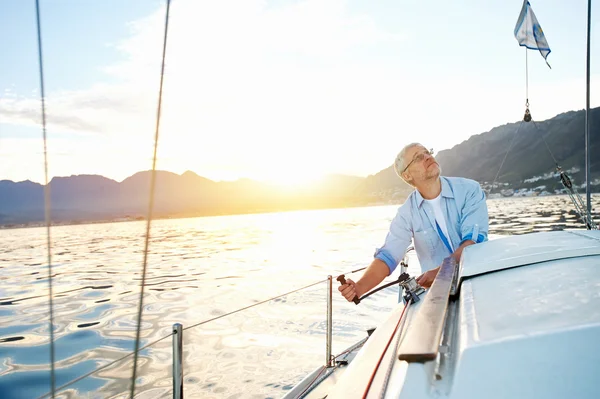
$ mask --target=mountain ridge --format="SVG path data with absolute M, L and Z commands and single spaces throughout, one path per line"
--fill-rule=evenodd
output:
M 366 177 L 337 174 L 327 175 L 312 185 L 291 189 L 260 181 L 244 178 L 233 181 L 214 181 L 189 170 L 179 174 L 163 170 L 157 171 L 154 210 L 155 218 L 199 216 L 279 211 L 289 210 L 357 206 L 387 203 L 400 203 L 414 190 L 397 176 L 391 166 Z M 488 131 L 474 135 L 449 149 L 435 154 L 445 176 L 460 176 L 477 180 L 489 193 L 500 190 L 491 183 L 499 183 L 505 188 L 527 188 L 552 193 L 562 188 L 555 174 L 556 163 L 569 172 L 575 184 L 581 185 L 584 181 L 584 135 L 585 111 L 568 111 L 541 122 L 514 122 L 494 127 Z M 142 219 L 146 216 L 149 198 L 151 171 L 139 171 L 120 182 L 100 175 L 85 174 L 54 178 L 49 182 L 52 221 L 60 223 L 77 223 L 121 219 Z M 27 180 L 18 182 L 0 180 L 0 226 L 10 226 L 44 222 L 44 185 Z M 590 110 L 590 154 L 600 154 L 600 107 Z M 592 159 L 590 170 L 594 188 L 600 181 L 600 159 Z

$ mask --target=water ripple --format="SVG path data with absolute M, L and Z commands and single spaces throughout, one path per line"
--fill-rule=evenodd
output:
M 191 326 L 337 274 L 366 266 L 375 248 L 380 246 L 398 206 L 372 207 L 154 221 L 152 233 L 141 330 L 142 346 L 171 334 L 173 323 Z M 134 349 L 145 226 L 144 221 L 53 227 L 53 276 L 57 386 L 125 356 Z M 325 283 L 184 331 L 185 393 L 189 397 L 279 397 L 323 361 L 325 354 Z M 48 289 L 44 228 L 0 230 L 0 360 L 0 390 L 3 399 L 30 398 L 49 392 Z M 567 196 L 528 198 L 506 198 L 488 201 L 491 236 L 521 234 L 582 226 Z M 357 307 L 334 295 L 333 353 L 339 353 L 384 319 L 397 301 L 397 289 L 390 288 L 377 293 Z M 126 398 L 132 369 L 132 355 L 80 381 L 61 393 L 61 398 Z M 165 396 L 171 393 L 171 339 L 165 339 L 141 351 L 136 391 L 147 397 Z M 412 262 L 408 272 L 419 273 Z M 593 196 L 596 209 L 600 198 Z

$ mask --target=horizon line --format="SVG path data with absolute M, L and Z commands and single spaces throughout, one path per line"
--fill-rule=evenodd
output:
M 278 183 L 272 182 L 267 179 L 260 179 L 248 177 L 241 177 L 231 180 L 215 180 L 201 175 L 191 170 L 187 170 L 179 174 L 176 172 L 157 168 L 156 173 L 166 173 L 173 174 L 180 177 L 187 173 L 192 173 L 197 176 L 215 183 L 233 183 L 245 180 L 273 185 L 279 185 Z M 101 177 L 115 182 L 119 184 L 136 175 L 144 173 L 152 173 L 151 169 L 136 172 L 120 181 L 116 179 L 99 174 L 84 173 L 59 176 L 54 176 L 50 179 L 49 184 L 55 179 L 63 179 L 75 177 L 83 177 L 87 176 L 94 177 Z M 340 173 L 327 173 L 317 178 L 310 182 L 299 184 L 302 185 L 309 185 L 314 182 L 319 181 L 331 176 L 338 176 L 363 179 L 373 176 L 384 171 L 394 166 L 391 163 L 388 167 L 383 169 L 378 172 L 369 174 L 366 176 L 353 175 Z M 44 183 L 28 179 L 18 181 L 7 179 L 0 179 L 0 182 L 6 181 L 16 183 L 23 183 L 30 182 L 44 186 Z

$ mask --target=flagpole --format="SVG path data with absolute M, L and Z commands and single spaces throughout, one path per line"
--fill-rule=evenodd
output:
M 585 165 L 586 189 L 587 211 L 591 218 L 591 198 L 590 183 L 591 178 L 590 169 L 590 141 L 589 137 L 590 125 L 590 55 L 590 42 L 591 20 L 591 0 L 588 0 L 587 30 L 587 48 L 586 71 L 586 103 L 585 126 Z
M 526 47 L 525 46 L 526 62 L 526 104 L 527 108 L 529 106 L 528 97 L 528 51 Z

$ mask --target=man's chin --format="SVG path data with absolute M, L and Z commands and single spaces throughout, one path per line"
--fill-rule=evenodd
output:
M 433 164 L 428 167 L 427 176 L 429 178 L 438 178 L 441 174 L 441 169 L 438 164 Z

